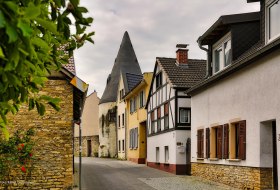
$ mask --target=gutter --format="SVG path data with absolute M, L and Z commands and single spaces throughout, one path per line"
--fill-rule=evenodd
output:
M 207 79 L 210 75 L 210 70 L 211 66 L 210 68 L 210 63 L 209 61 L 211 57 L 210 56 L 210 50 L 206 48 L 203 47 L 201 43 L 201 36 L 200 36 L 197 41 L 198 44 L 200 49 L 204 50 L 204 52 L 205 50 L 207 54 L 206 67 L 206 74 L 204 78 L 205 79 Z

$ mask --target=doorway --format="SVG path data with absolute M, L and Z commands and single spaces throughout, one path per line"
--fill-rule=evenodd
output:
M 278 175 L 277 158 L 277 140 L 276 125 L 276 121 L 272 121 L 272 128 L 273 144 L 273 185 L 274 189 L 278 189 Z
M 270 183 L 270 188 L 277 189 L 278 189 L 278 177 L 277 156 L 277 139 L 276 126 L 276 122 L 275 120 L 271 120 L 269 121 L 261 122 L 260 135 L 260 163 L 262 168 L 271 168 L 271 172 L 270 174 L 272 178 L 272 180 Z M 264 177 L 263 180 L 261 177 L 261 183 L 267 183 L 267 178 Z
M 92 155 L 92 145 L 91 140 L 87 140 L 87 157 L 91 157 Z
M 186 148 L 186 175 L 191 175 L 191 139 L 189 138 L 187 139 Z

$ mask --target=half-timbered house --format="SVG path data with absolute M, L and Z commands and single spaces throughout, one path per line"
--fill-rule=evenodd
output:
M 188 52 L 187 45 L 181 44 L 176 46 L 179 48 L 176 52 L 176 58 L 156 58 L 152 81 L 146 106 L 148 114 L 147 119 L 148 132 L 147 143 L 147 165 L 156 168 L 176 174 L 185 174 L 190 172 L 189 161 L 190 157 L 189 148 L 187 152 L 186 151 L 187 142 L 190 141 L 191 117 L 191 98 L 183 92 L 202 79 L 205 76 L 206 60 L 188 59 Z

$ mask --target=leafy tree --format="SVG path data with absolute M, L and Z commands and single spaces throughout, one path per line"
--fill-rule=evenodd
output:
M 45 104 L 50 104 L 54 109 L 59 110 L 59 99 L 37 95 L 47 80 L 47 77 L 52 71 L 60 69 L 63 63 L 67 63 L 69 56 L 64 54 L 64 50 L 59 47 L 66 45 L 71 57 L 73 50 L 82 46 L 87 41 L 94 43 L 91 37 L 94 33 L 86 33 L 86 29 L 94 19 L 90 17 L 86 18 L 83 14 L 88 12 L 87 8 L 79 6 L 79 0 L 72 0 L 68 1 L 64 0 L 0 0 L 0 99 L 0 126 L 8 138 L 7 125 L 7 114 L 10 113 L 16 114 L 21 104 L 26 103 L 29 105 L 29 110 L 36 108 L 39 114 L 43 115 L 45 111 Z

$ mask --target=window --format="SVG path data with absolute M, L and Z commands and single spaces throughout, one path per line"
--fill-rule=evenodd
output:
M 204 129 L 199 129 L 201 130 L 197 130 L 197 157 L 200 158 L 204 158 Z
M 157 109 L 157 132 L 161 131 L 161 107 L 160 107 L 158 108 Z
M 222 125 L 216 126 L 211 128 L 211 133 L 209 128 L 206 129 L 206 158 L 210 158 L 227 159 L 229 158 L 229 125 L 227 124 Z
M 169 127 L 169 103 L 165 103 L 164 106 L 164 129 L 168 129 Z
M 159 147 L 156 147 L 156 163 L 160 163 L 159 162 L 160 157 L 158 156 L 160 156 Z
M 238 159 L 245 160 L 246 158 L 246 120 L 231 124 L 230 131 L 230 158 L 233 159 Z
M 131 98 L 130 101 L 130 113 L 132 113 L 136 111 L 136 99 L 135 98 Z
M 124 120 L 125 118 L 124 117 L 124 112 L 122 115 L 122 124 L 123 128 L 125 124 Z
M 139 102 L 139 106 L 140 108 L 144 107 L 145 103 L 145 96 L 144 91 L 141 91 L 140 93 L 139 100 L 140 98 Z
M 165 163 L 168 163 L 169 161 L 169 147 L 167 146 L 164 147 L 165 151 Z
M 219 125 L 221 126 L 212 127 L 211 129 L 210 146 L 211 146 L 210 150 L 211 154 L 210 157 L 213 158 L 217 158 L 222 159 L 222 155 L 223 133 L 223 125 Z
M 266 6 L 267 17 L 266 22 L 267 20 L 267 37 L 268 41 L 272 40 L 280 36 L 280 24 L 279 20 L 280 16 L 280 5 L 279 0 L 271 0 L 270 2 L 269 0 Z
M 156 77 L 156 89 L 160 87 L 161 85 L 162 87 L 162 72 L 161 72 L 157 74 Z
M 124 89 L 121 89 L 119 93 L 120 98 L 118 99 L 121 101 L 124 95 Z
M 179 119 L 180 123 L 185 123 L 190 124 L 191 122 L 191 109 L 189 108 L 179 108 Z
M 151 114 L 151 132 L 152 134 L 155 133 L 155 121 L 156 123 L 155 116 L 155 111 L 152 111 Z
M 130 149 L 137 149 L 138 147 L 138 128 L 132 128 L 134 129 L 130 129 Z
M 119 139 L 118 144 L 118 150 L 120 153 L 121 149 L 121 141 Z
M 126 141 L 122 140 L 122 150 L 124 153 L 125 149 L 125 142 Z
M 232 58 L 231 43 L 230 34 L 228 34 L 223 38 L 218 43 L 213 46 L 213 73 L 217 73 L 219 71 L 223 69 L 231 64 Z
M 120 116 L 119 114 L 118 119 L 118 126 L 120 129 L 120 122 L 121 124 Z

